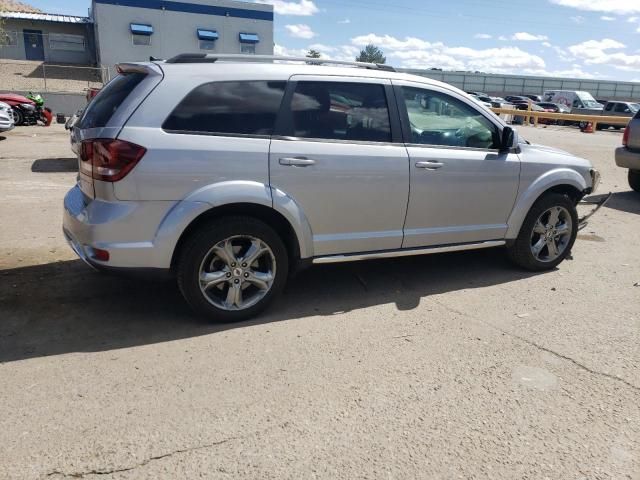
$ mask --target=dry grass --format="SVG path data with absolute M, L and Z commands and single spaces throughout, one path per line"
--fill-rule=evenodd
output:
M 53 65 L 35 61 L 12 60 L 2 59 L 0 63 L 0 89 L 6 91 L 69 92 L 83 92 L 90 87 L 98 87 L 102 86 L 99 69 L 82 67 L 75 65 L 67 66 L 57 64 Z

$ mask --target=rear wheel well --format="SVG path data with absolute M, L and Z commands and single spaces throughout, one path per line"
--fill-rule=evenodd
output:
M 203 213 L 193 220 L 183 232 L 180 237 L 172 255 L 171 268 L 174 269 L 181 250 L 187 238 L 200 229 L 203 225 L 226 216 L 245 216 L 254 218 L 262 221 L 274 229 L 281 238 L 285 245 L 289 256 L 289 263 L 290 267 L 294 267 L 300 258 L 300 250 L 297 237 L 291 225 L 283 215 L 271 208 L 260 204 L 242 203 L 237 203 L 215 207 Z

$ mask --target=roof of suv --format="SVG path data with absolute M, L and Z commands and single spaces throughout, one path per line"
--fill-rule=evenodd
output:
M 294 75 L 320 75 L 397 80 L 405 80 L 448 89 L 459 93 L 463 92 L 449 84 L 425 77 L 404 73 L 390 71 L 382 69 L 371 69 L 346 66 L 336 66 L 311 64 L 276 63 L 231 61 L 218 61 L 220 62 L 196 63 L 180 63 L 152 62 L 161 68 L 167 76 L 180 75 L 215 77 L 222 80 L 287 80 Z

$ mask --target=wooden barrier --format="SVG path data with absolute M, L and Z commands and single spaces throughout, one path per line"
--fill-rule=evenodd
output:
M 494 113 L 501 114 L 524 117 L 525 125 L 529 124 L 529 119 L 534 117 L 534 127 L 537 127 L 539 118 L 555 120 L 566 120 L 581 123 L 592 123 L 594 131 L 597 129 L 597 124 L 602 123 L 608 125 L 621 126 L 626 127 L 632 117 L 603 116 L 599 115 L 586 115 L 559 113 L 543 112 L 528 110 L 505 109 L 499 108 L 490 108 Z

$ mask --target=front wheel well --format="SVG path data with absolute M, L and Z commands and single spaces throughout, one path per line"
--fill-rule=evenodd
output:
M 539 199 L 540 198 L 548 193 L 557 193 L 565 195 L 571 199 L 576 205 L 581 201 L 585 194 L 572 185 L 565 184 L 561 184 L 550 188 L 540 195 Z
M 295 266 L 300 257 L 300 250 L 297 237 L 293 228 L 286 218 L 282 214 L 271 208 L 260 204 L 244 203 L 237 203 L 215 207 L 203 213 L 194 219 L 182 233 L 177 243 L 172 256 L 171 265 L 171 269 L 174 270 L 180 252 L 187 238 L 194 234 L 199 228 L 208 223 L 226 216 L 245 216 L 254 218 L 262 221 L 275 230 L 277 234 L 281 237 L 287 249 L 290 267 Z

